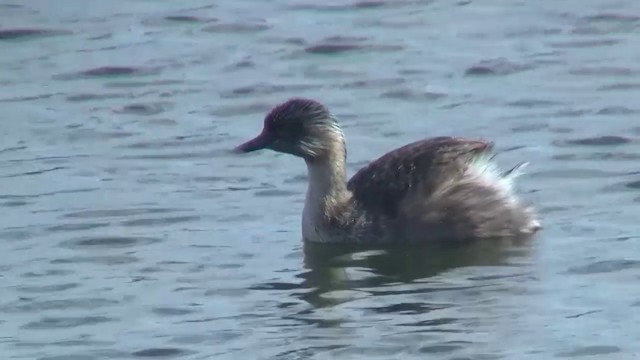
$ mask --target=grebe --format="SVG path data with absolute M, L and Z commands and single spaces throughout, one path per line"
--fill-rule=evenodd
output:
M 478 239 L 529 237 L 542 228 L 532 208 L 526 205 L 514 194 L 513 183 L 527 163 L 522 163 L 503 173 L 492 160 L 493 143 L 479 140 L 440 136 L 421 140 L 390 151 L 360 170 L 347 182 L 346 177 L 346 149 L 345 138 L 336 118 L 323 104 L 311 99 L 292 98 L 274 107 L 265 118 L 262 132 L 255 138 L 235 148 L 235 152 L 243 153 L 264 149 L 269 149 L 303 158 L 307 164 L 309 182 L 302 217 L 303 241 L 320 243 L 378 244 L 401 243 L 416 243 L 432 241 L 465 241 Z

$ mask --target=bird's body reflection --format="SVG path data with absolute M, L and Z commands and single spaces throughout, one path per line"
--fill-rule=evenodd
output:
M 341 290 L 364 291 L 371 295 L 380 294 L 381 289 L 392 285 L 418 283 L 425 284 L 412 286 L 412 292 L 429 292 L 429 279 L 457 268 L 508 265 L 513 261 L 529 255 L 531 251 L 531 243 L 527 241 L 482 241 L 468 244 L 432 243 L 418 246 L 377 248 L 357 246 L 330 246 L 308 243 L 304 244 L 304 265 L 307 270 L 299 275 L 303 280 L 301 287 L 310 290 L 303 295 L 304 300 L 316 306 L 323 307 L 349 300 L 345 299 L 333 301 L 326 297 L 328 293 Z
M 389 338 L 390 343 L 371 344 L 365 340 L 369 331 L 386 331 L 395 335 L 396 340 L 402 338 L 400 348 L 407 349 L 406 339 L 411 339 L 412 346 L 434 345 L 434 349 L 461 346 L 456 340 L 463 339 L 470 329 L 492 329 L 494 319 L 483 315 L 505 296 L 510 299 L 513 293 L 527 293 L 533 277 L 530 265 L 534 241 L 480 241 L 466 244 L 434 243 L 417 246 L 401 246 L 381 248 L 354 246 L 342 246 L 305 243 L 302 249 L 304 259 L 299 269 L 282 272 L 278 280 L 257 284 L 251 289 L 268 291 L 278 304 L 272 308 L 279 320 L 296 325 L 288 336 L 296 336 L 310 346 L 297 350 L 301 352 L 329 351 L 337 355 L 354 347 L 371 347 L 379 351 L 394 349 L 390 356 L 402 353 Z M 300 252 L 296 251 L 290 255 L 300 257 Z

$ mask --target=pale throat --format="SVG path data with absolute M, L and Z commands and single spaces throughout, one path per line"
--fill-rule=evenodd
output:
M 302 229 L 303 237 L 310 241 L 323 242 L 327 236 L 325 225 L 341 212 L 342 204 L 350 198 L 350 193 L 347 189 L 346 176 L 346 150 L 343 136 L 333 138 L 324 155 L 314 159 L 305 159 L 308 173 L 308 187 L 302 217 Z
M 347 194 L 346 183 L 346 174 L 345 151 L 342 145 L 336 147 L 328 156 L 313 160 L 307 160 L 306 162 L 308 173 L 308 187 L 305 202 L 304 216 L 316 217 L 320 213 L 326 212 L 328 207 L 334 204 L 341 199 Z

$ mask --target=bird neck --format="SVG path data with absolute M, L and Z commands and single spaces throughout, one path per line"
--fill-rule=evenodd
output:
M 305 206 L 324 207 L 338 200 L 347 192 L 346 183 L 346 158 L 344 149 L 336 149 L 325 156 L 314 159 L 306 160 L 308 175 L 308 188 L 306 197 Z

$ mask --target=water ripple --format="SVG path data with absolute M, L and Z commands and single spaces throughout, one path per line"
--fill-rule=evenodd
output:
M 38 330 L 48 330 L 70 328 L 91 325 L 97 325 L 102 323 L 114 321 L 114 319 L 101 316 L 87 316 L 85 317 L 47 317 L 39 320 L 30 322 L 22 326 L 23 329 Z
M 66 30 L 43 29 L 31 28 L 18 28 L 16 29 L 4 29 L 0 30 L 0 40 L 24 40 L 35 39 L 44 37 L 48 37 L 65 35 L 69 35 L 73 34 L 73 32 Z
M 619 353 L 622 351 L 618 346 L 600 345 L 594 345 L 590 346 L 586 346 L 577 348 L 569 351 L 563 352 L 556 354 L 556 356 L 566 358 L 585 357 L 589 357 L 599 355 L 603 355 Z
M 44 293 L 64 291 L 76 288 L 82 285 L 78 283 L 62 283 L 58 284 L 54 284 L 37 286 L 21 286 L 16 289 L 17 291 L 27 293 Z
M 93 310 L 104 307 L 118 305 L 117 301 L 110 300 L 99 298 L 73 298 L 71 299 L 49 300 L 41 300 L 43 301 L 22 299 L 11 303 L 6 304 L 0 307 L 0 311 L 7 313 L 37 312 L 53 310 L 76 309 Z
M 134 256 L 124 255 L 112 255 L 110 256 L 107 255 L 103 256 L 78 256 L 62 258 L 55 258 L 50 261 L 51 264 L 84 264 L 82 263 L 91 264 L 107 265 L 109 266 L 124 265 L 138 262 L 140 259 Z
M 621 136 L 613 135 L 602 135 L 604 136 L 590 137 L 591 138 L 573 139 L 565 140 L 561 142 L 555 142 L 554 145 L 567 145 L 572 146 L 576 145 L 583 146 L 612 146 L 629 144 L 632 140 Z
M 0 5 L 3 21 L 0 36 L 2 131 L 0 162 L 0 330 L 4 358 L 52 360 L 169 358 L 270 359 L 362 358 L 371 359 L 463 359 L 605 357 L 629 358 L 640 351 L 632 330 L 639 305 L 636 214 L 640 201 L 640 151 L 637 94 L 640 84 L 638 58 L 640 19 L 637 2 L 584 0 L 500 2 L 411 0 L 343 0 L 207 1 L 201 6 L 182 3 L 116 0 L 92 3 L 87 13 L 54 8 L 44 2 L 15 1 Z M 427 136 L 446 135 L 491 138 L 502 149 L 496 161 L 508 166 L 526 159 L 532 163 L 517 185 L 524 201 L 539 208 L 545 227 L 531 244 L 498 243 L 389 249 L 314 246 L 300 242 L 300 220 L 308 178 L 302 160 L 264 150 L 242 158 L 228 151 L 257 130 L 272 105 L 292 96 L 314 97 L 328 104 L 348 136 L 348 175 L 387 151 Z M 608 323 L 606 338 L 596 337 Z
M 162 241 L 162 239 L 146 237 L 124 237 L 112 236 L 110 237 L 86 237 L 75 239 L 67 240 L 60 243 L 59 246 L 71 249 L 91 249 L 96 248 L 100 249 L 121 248 L 133 247 L 153 244 Z
M 54 79 L 61 80 L 74 80 L 92 78 L 108 78 L 123 77 L 146 76 L 155 75 L 159 73 L 161 69 L 155 68 L 145 68 L 130 66 L 104 66 L 85 70 L 74 73 L 54 75 Z
M 617 272 L 640 267 L 640 261 L 632 260 L 624 260 L 611 260 L 599 261 L 583 266 L 573 267 L 568 270 L 568 273 L 573 274 L 579 274 L 583 275 L 588 274 L 595 274 L 602 273 Z
M 170 358 L 187 356 L 195 353 L 188 350 L 177 348 L 149 348 L 134 352 L 132 355 L 136 357 L 151 357 Z
M 472 76 L 501 75 L 508 75 L 521 72 L 532 69 L 534 66 L 527 64 L 521 64 L 513 62 L 503 58 L 491 59 L 481 61 L 478 63 L 471 66 L 465 70 L 465 75 Z
M 207 26 L 201 29 L 203 32 L 216 33 L 234 33 L 238 34 L 245 33 L 256 33 L 268 30 L 272 27 L 268 24 L 260 22 L 227 22 Z
M 171 109 L 174 103 L 168 102 L 155 102 L 151 103 L 139 103 L 131 104 L 127 105 L 120 109 L 113 112 L 119 114 L 126 114 L 146 116 L 158 115 Z

